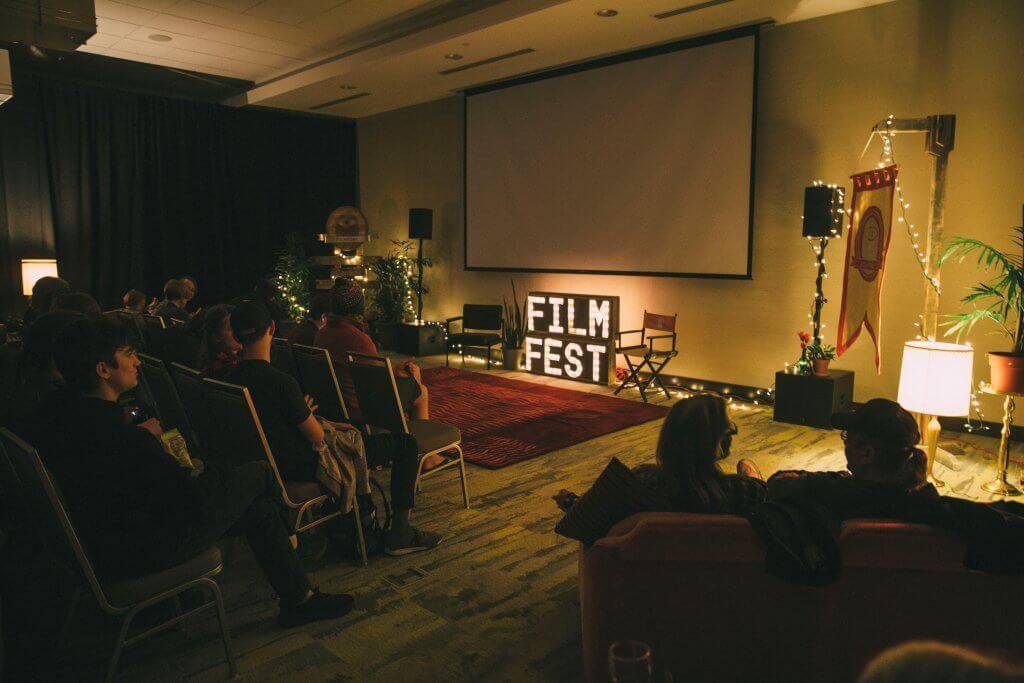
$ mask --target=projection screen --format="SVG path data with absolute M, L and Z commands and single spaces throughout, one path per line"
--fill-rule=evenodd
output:
M 596 61 L 467 91 L 465 98 L 465 269 L 470 270 L 596 273 L 681 277 L 750 278 L 758 36 L 756 26 Z

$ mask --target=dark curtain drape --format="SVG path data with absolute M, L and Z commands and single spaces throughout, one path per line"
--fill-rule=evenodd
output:
M 62 275 L 76 288 L 92 292 L 107 308 L 132 286 L 157 296 L 166 278 L 189 274 L 199 279 L 201 302 L 213 304 L 249 290 L 273 268 L 274 254 L 290 231 L 311 236 L 320 231 L 329 212 L 339 205 L 358 203 L 358 181 L 355 126 L 353 122 L 257 109 L 238 108 L 114 91 L 52 80 L 16 80 L 13 112 L 0 111 L 0 168 L 8 205 L 5 259 L 17 269 L 17 258 L 56 255 Z M 28 173 L 21 183 L 10 182 L 12 166 Z M 11 246 L 20 240 L 45 253 L 26 253 L 30 246 Z M 11 209 L 15 204 L 26 206 L 20 213 Z

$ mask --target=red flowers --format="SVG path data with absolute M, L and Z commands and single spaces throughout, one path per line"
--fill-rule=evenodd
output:
M 802 349 L 804 348 L 811 342 L 812 338 L 810 333 L 801 331 L 797 333 L 800 343 Z

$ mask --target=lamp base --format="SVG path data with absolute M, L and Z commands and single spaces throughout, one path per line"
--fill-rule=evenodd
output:
M 1008 482 L 997 479 L 990 482 L 983 484 L 981 488 L 987 492 L 1008 497 L 1015 497 L 1023 495 L 1021 490 Z

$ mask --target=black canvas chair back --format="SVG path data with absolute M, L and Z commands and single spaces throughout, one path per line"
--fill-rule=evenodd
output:
M 318 406 L 317 414 L 325 419 L 337 422 L 348 421 L 348 414 L 336 375 L 328 351 L 322 348 L 293 344 L 291 348 L 304 391 L 314 399 Z
M 385 357 L 351 353 L 346 353 L 345 358 L 355 391 L 356 397 L 363 420 L 368 429 L 380 429 L 400 433 L 408 432 L 408 426 L 399 395 L 390 359 Z
M 236 465 L 268 458 L 269 447 L 262 429 L 254 419 L 255 412 L 248 391 L 243 387 L 211 379 L 205 378 L 201 381 L 208 417 L 206 424 L 210 425 L 209 432 L 201 435 L 209 443 L 207 448 L 213 453 Z
M 207 407 L 205 390 L 202 384 L 202 375 L 199 371 L 179 363 L 171 363 L 169 367 L 170 374 L 183 408 L 197 440 L 205 450 L 203 454 L 215 457 L 221 456 L 221 454 L 210 452 L 208 445 L 208 435 L 216 425 L 210 421 L 210 417 Z
M 302 380 L 296 364 L 292 349 L 292 345 L 287 339 L 279 338 L 272 339 L 270 358 L 271 365 L 281 371 L 293 377 L 302 387 Z
M 502 327 L 503 311 L 502 306 L 498 305 L 464 304 L 463 308 L 462 327 L 464 331 L 481 331 L 500 332 Z
M 143 335 L 145 342 L 145 347 L 148 352 L 152 354 L 159 353 L 164 341 L 166 325 L 162 317 L 145 314 L 140 315 L 142 326 Z
M 199 452 L 199 443 L 187 413 L 178 394 L 177 389 L 163 361 L 145 354 L 137 354 L 141 362 L 140 368 L 147 389 L 153 400 L 162 426 L 164 430 L 177 429 L 186 440 L 193 455 Z

